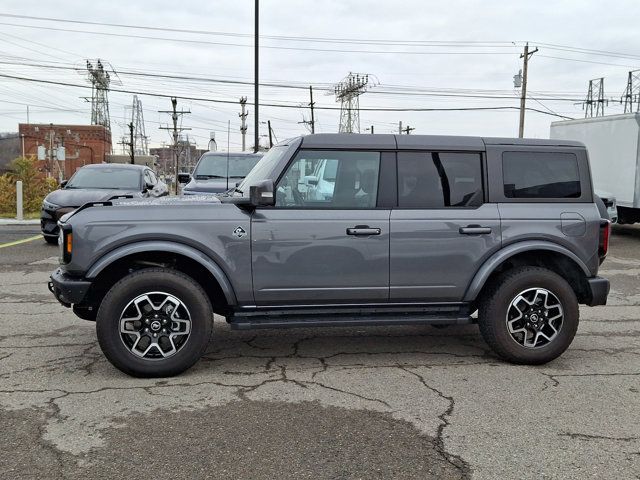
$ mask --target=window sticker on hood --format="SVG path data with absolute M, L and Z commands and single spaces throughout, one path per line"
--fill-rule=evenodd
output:
M 240 225 L 233 230 L 232 234 L 238 238 L 241 238 L 245 236 L 247 233 Z

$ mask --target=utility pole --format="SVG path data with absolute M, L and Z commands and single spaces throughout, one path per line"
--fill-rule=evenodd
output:
M 267 123 L 268 123 L 269 141 L 269 148 L 272 148 L 273 146 L 273 141 L 272 134 L 271 123 L 269 119 Z
M 163 130 L 172 131 L 172 136 L 173 144 L 172 146 L 174 154 L 174 163 L 175 173 L 174 171 L 175 194 L 178 195 L 178 183 L 177 178 L 179 171 L 179 152 L 178 147 L 179 137 L 179 133 L 185 130 L 191 130 L 191 128 L 183 127 L 182 126 L 178 127 L 178 120 L 182 115 L 192 113 L 189 111 L 181 110 L 177 111 L 177 98 L 172 96 L 171 100 L 172 106 L 172 110 L 168 111 L 159 111 L 159 113 L 166 113 L 171 114 L 173 125 L 173 127 L 165 126 L 167 127 L 159 127 Z
M 529 46 L 527 42 L 524 48 L 524 53 L 520 55 L 520 58 L 523 58 L 523 72 L 522 87 L 520 105 L 519 135 L 519 138 L 523 138 L 524 132 L 525 109 L 526 105 L 526 93 L 527 89 L 528 69 L 528 63 L 529 59 L 532 55 L 538 51 L 537 46 L 534 51 L 529 51 Z
M 255 13 L 254 17 L 255 22 L 254 41 L 254 117 L 254 153 L 257 153 L 259 149 L 259 0 L 255 0 Z
M 368 131 L 372 134 L 374 134 L 374 125 L 369 126 L 371 127 L 364 129 L 367 131 Z
M 311 129 L 311 133 L 314 134 L 315 132 L 315 125 L 314 110 L 314 106 L 315 104 L 313 100 L 313 93 L 312 86 L 309 86 L 310 96 L 310 102 L 309 107 L 310 105 L 311 118 L 310 125 Z
M 415 130 L 415 128 L 408 125 L 403 129 L 403 132 L 407 135 L 409 135 L 411 131 Z
M 129 131 L 129 142 L 125 141 L 126 137 L 122 137 L 122 141 L 120 143 L 124 147 L 128 147 L 129 151 L 130 159 L 130 164 L 135 164 L 135 153 L 134 130 L 134 126 L 133 122 L 129 122 L 131 123 L 127 124 Z
M 402 121 L 399 121 L 399 134 L 402 134 L 403 132 Z
M 130 135 L 130 142 L 129 144 L 130 148 L 130 152 L 131 164 L 133 165 L 135 164 L 134 133 L 134 125 L 132 121 L 128 124 Z
M 239 101 L 241 108 L 241 113 L 238 114 L 241 119 L 241 125 L 240 129 L 242 137 L 242 150 L 244 153 L 246 146 L 246 133 L 247 131 L 246 118 L 248 115 L 245 110 L 246 107 L 247 97 L 241 97 Z
M 306 120 L 303 113 L 303 121 L 297 123 L 301 124 L 308 125 L 311 134 L 315 134 L 315 125 L 314 108 L 315 104 L 313 100 L 313 91 L 312 86 L 309 86 L 310 98 L 310 103 L 308 104 L 310 108 L 311 116 L 311 120 Z

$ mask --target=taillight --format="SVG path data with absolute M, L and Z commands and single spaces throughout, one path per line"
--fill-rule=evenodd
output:
M 611 230 L 611 222 L 608 220 L 602 220 L 600 224 L 599 245 L 598 252 L 601 262 L 603 261 L 607 254 L 609 246 L 609 242 Z

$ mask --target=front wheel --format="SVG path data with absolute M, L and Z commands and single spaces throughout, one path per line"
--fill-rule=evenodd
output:
M 520 267 L 506 272 L 497 278 L 493 284 L 489 286 L 486 296 L 482 301 L 479 312 L 479 325 L 482 336 L 492 349 L 500 356 L 513 363 L 534 365 L 547 363 L 562 354 L 570 345 L 577 331 L 579 320 L 579 307 L 575 293 L 567 281 L 553 271 L 539 267 Z
M 104 354 L 115 367 L 132 376 L 145 377 L 166 377 L 180 374 L 197 362 L 207 348 L 211 335 L 213 323 L 213 311 L 208 297 L 199 284 L 190 277 L 171 269 L 154 268 L 141 270 L 128 275 L 113 286 L 105 296 L 98 311 L 96 328 L 98 340 Z

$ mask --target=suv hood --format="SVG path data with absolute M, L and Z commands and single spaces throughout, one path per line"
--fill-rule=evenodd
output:
M 131 195 L 135 197 L 141 197 L 141 192 L 133 190 L 113 189 L 106 190 L 104 189 L 58 189 L 48 194 L 45 198 L 47 202 L 64 207 L 77 207 L 89 202 L 106 201 L 115 196 L 126 195 Z
M 161 207 L 166 206 L 174 206 L 199 204 L 220 205 L 221 203 L 220 199 L 216 196 L 208 195 L 191 195 L 187 197 L 181 196 L 167 196 L 161 197 L 139 198 L 130 199 L 126 198 L 120 199 L 114 199 L 111 203 L 115 206 L 129 207 L 150 206 L 157 206 Z
M 165 212 L 170 208 L 185 208 L 197 206 L 200 207 L 204 206 L 207 208 L 218 207 L 222 205 L 221 201 L 215 196 L 209 195 L 191 195 L 186 197 L 182 196 L 172 196 L 141 198 L 123 198 L 111 200 L 107 205 L 83 205 L 79 208 L 62 216 L 60 222 L 64 223 L 77 214 L 82 212 L 87 209 L 91 208 L 91 215 L 98 220 L 103 216 L 112 218 L 116 211 L 119 211 L 129 219 L 136 218 L 143 220 L 153 213 L 160 212 Z M 105 202 L 109 199 L 94 200 L 100 202 Z

